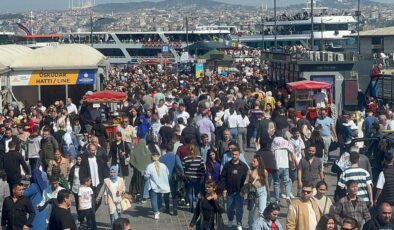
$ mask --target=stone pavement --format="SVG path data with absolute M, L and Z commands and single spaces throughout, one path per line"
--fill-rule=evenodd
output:
M 133 230 L 173 230 L 186 230 L 192 217 L 192 213 L 188 212 L 186 206 L 181 206 L 177 216 L 172 216 L 164 213 L 160 214 L 160 220 L 153 220 L 153 214 L 149 200 L 145 204 L 137 203 L 133 203 L 131 208 L 121 216 L 130 219 Z M 110 229 L 110 219 L 107 207 L 103 202 L 96 214 L 96 220 L 97 220 L 99 229 Z M 329 186 L 328 191 L 328 195 L 332 198 L 335 189 L 336 181 L 336 176 L 330 172 L 330 167 L 325 168 L 326 181 Z M 285 220 L 287 213 L 287 205 L 284 199 L 281 202 L 281 210 L 279 219 L 285 229 Z M 243 228 L 248 229 L 247 223 L 248 217 L 247 219 L 248 212 L 245 205 L 244 207 L 243 220 Z M 254 154 L 253 149 L 247 149 L 249 150 L 246 154 L 247 159 L 251 160 Z M 296 193 L 296 183 L 293 183 L 292 190 L 294 195 Z M 227 227 L 227 218 L 226 214 L 223 214 L 224 223 Z M 76 215 L 74 206 L 71 211 Z M 236 229 L 235 225 L 233 228 L 228 228 L 228 230 Z M 335 156 L 338 156 L 338 153 L 331 153 Z M 273 193 L 271 187 L 271 194 Z

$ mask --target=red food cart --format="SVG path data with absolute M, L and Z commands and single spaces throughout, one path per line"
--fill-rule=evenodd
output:
M 306 80 L 294 82 L 287 83 L 288 88 L 292 91 L 292 98 L 294 102 L 294 106 L 297 112 L 297 116 L 301 118 L 301 111 L 306 109 L 307 113 L 307 118 L 314 121 L 317 117 L 319 108 L 314 107 L 314 99 L 313 99 L 316 90 L 320 90 L 324 89 L 327 90 L 327 96 L 328 102 L 326 106 L 327 109 L 330 113 L 330 105 L 332 101 L 331 84 L 324 82 Z
M 94 93 L 86 95 L 83 97 L 83 101 L 89 103 L 97 104 L 102 103 L 121 103 L 126 100 L 127 100 L 127 94 L 123 92 L 121 92 L 105 90 L 105 91 L 94 92 Z M 104 124 L 107 133 L 110 140 L 113 140 L 115 136 L 118 124 L 118 122 L 112 122 L 108 124 Z M 114 121 L 119 119 L 113 118 L 113 119 Z

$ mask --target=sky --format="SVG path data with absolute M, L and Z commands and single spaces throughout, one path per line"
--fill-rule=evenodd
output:
M 70 0 L 1 0 L 1 6 L 0 13 L 7 13 L 24 12 L 32 10 L 55 9 L 67 9 Z M 264 4 L 268 3 L 268 7 L 272 6 L 273 0 L 243 0 L 241 4 L 260 6 Z M 290 5 L 292 4 L 305 3 L 305 0 L 277 0 L 278 6 Z M 133 1 L 135 2 L 140 0 L 96 0 L 96 4 L 114 2 L 128 2 Z M 240 0 L 216 0 L 218 1 L 232 3 L 240 4 Z M 394 3 L 394 0 L 374 0 L 376 1 L 388 3 Z M 75 3 L 81 0 L 74 0 Z M 150 0 L 153 1 L 160 1 L 158 0 Z

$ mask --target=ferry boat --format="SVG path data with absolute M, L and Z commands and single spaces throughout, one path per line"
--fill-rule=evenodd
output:
M 99 51 L 109 58 L 109 63 L 141 63 L 141 61 L 145 61 L 149 62 L 153 61 L 169 63 L 181 61 L 182 53 L 187 51 L 187 47 L 191 47 L 194 43 L 214 43 L 220 46 L 227 47 L 231 46 L 231 33 L 236 33 L 236 27 L 197 27 L 196 30 L 184 31 L 164 31 L 142 32 L 82 32 L 55 34 L 44 34 L 42 35 L 36 34 L 14 35 L 11 39 L 11 43 L 25 45 L 32 48 L 37 48 L 45 46 L 53 46 L 61 44 L 84 44 L 91 45 Z M 190 50 L 190 53 L 194 53 L 197 50 Z
M 313 13 L 314 11 L 313 17 L 310 16 L 311 6 L 311 2 L 307 1 L 306 7 L 299 13 L 295 15 L 287 15 L 285 14 L 277 15 L 276 21 L 274 17 L 270 18 L 262 18 L 259 28 L 261 33 L 250 35 L 232 36 L 232 39 L 238 41 L 251 47 L 260 47 L 270 48 L 275 47 L 275 39 L 277 42 L 277 48 L 300 44 L 307 48 L 311 48 L 312 33 L 314 40 L 314 50 L 323 49 L 333 47 L 347 47 L 355 44 L 355 38 L 346 37 L 356 30 L 357 20 L 351 15 L 335 14 L 330 14 L 327 7 L 316 7 L 316 1 L 313 1 L 314 6 Z M 313 18 L 313 32 L 312 31 L 312 18 Z

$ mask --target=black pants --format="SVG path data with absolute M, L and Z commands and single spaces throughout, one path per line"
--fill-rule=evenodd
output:
M 79 207 L 79 198 L 78 193 L 75 193 L 73 192 L 74 197 L 75 201 L 76 209 L 78 217 L 80 216 Z
M 102 199 L 101 197 L 97 202 L 96 198 L 97 199 L 99 193 L 102 186 L 102 184 L 100 184 L 96 187 L 92 186 L 91 188 L 92 188 L 94 195 L 93 206 L 94 204 L 94 209 L 96 212 L 99 207 L 100 207 Z
M 38 158 L 29 158 L 29 163 L 31 171 L 37 168 L 37 166 Z
M 95 217 L 95 213 L 91 207 L 91 209 L 81 210 L 79 210 L 79 214 L 78 218 L 80 222 L 83 222 L 85 219 L 86 217 L 87 223 L 88 228 L 95 230 L 97 229 Z

